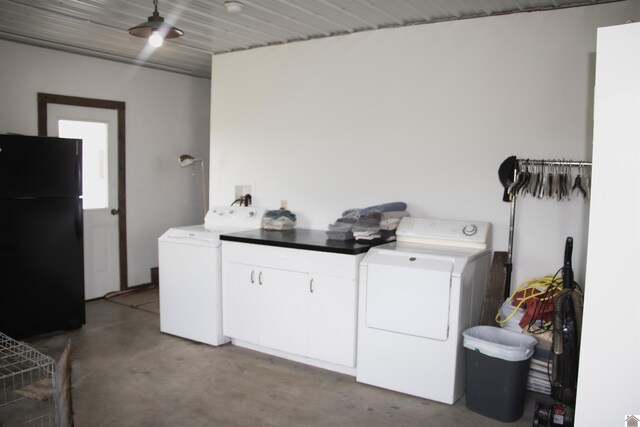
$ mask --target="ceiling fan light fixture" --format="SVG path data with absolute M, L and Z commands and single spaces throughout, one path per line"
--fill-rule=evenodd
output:
M 226 1 L 224 4 L 227 13 L 232 14 L 237 14 L 241 12 L 242 12 L 244 5 L 243 3 L 236 1 Z
M 170 24 L 164 22 L 164 18 L 159 15 L 157 7 L 158 0 L 153 0 L 154 8 L 153 15 L 148 17 L 147 21 L 131 28 L 128 30 L 129 34 L 137 37 L 151 39 L 153 36 L 156 41 L 152 42 L 155 47 L 159 47 L 162 43 L 160 39 L 159 45 L 155 46 L 158 42 L 158 38 L 159 36 L 162 40 L 176 38 L 182 36 L 184 32 Z
M 151 36 L 149 37 L 148 42 L 152 47 L 157 48 L 162 46 L 164 40 L 162 36 L 157 32 L 159 31 L 153 31 Z

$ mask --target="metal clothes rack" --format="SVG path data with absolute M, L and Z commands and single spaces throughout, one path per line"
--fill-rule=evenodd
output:
M 577 168 L 581 171 L 589 167 L 588 176 L 590 176 L 592 163 L 588 161 L 558 160 L 526 159 L 513 158 L 513 183 L 517 182 L 519 174 L 529 166 L 534 167 L 541 167 L 543 174 L 546 167 L 549 170 L 555 168 L 569 172 L 569 177 L 573 168 Z M 515 226 L 515 221 L 517 192 L 509 192 L 510 212 L 509 236 L 506 271 L 506 280 L 504 292 L 504 300 L 508 299 L 510 295 L 512 269 L 513 267 L 513 245 Z M 585 199 L 588 198 L 587 193 L 583 193 Z M 505 188 L 505 194 L 509 190 Z M 580 178 L 580 173 L 576 178 Z M 510 159 L 508 158 L 505 163 Z

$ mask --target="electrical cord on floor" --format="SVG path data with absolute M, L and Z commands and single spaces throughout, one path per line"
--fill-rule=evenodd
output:
M 133 302 L 137 299 L 139 301 L 134 303 L 127 297 L 158 289 L 160 288 L 154 284 L 146 285 L 136 286 L 135 288 L 122 291 L 111 292 L 104 297 L 105 300 L 116 304 L 156 314 L 159 314 L 158 310 L 155 306 L 151 308 L 144 307 L 150 304 L 159 303 L 159 298 L 157 297 L 145 300 L 140 302 L 140 298 L 133 298 Z
M 148 284 L 146 285 L 142 285 L 127 289 L 118 291 L 113 291 L 108 293 L 103 296 L 104 299 L 109 299 L 120 296 L 135 293 L 141 292 L 155 288 L 157 286 L 153 284 Z

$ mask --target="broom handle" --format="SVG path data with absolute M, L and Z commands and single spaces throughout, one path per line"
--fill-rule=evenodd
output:
M 508 256 L 506 266 L 506 276 L 504 292 L 504 300 L 508 299 L 511 293 L 511 279 L 513 263 L 513 247 L 515 224 L 516 200 L 516 195 L 511 193 L 510 198 L 510 216 L 509 233 L 508 252 Z

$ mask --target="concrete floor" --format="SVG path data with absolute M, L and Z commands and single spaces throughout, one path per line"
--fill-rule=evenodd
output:
M 354 426 L 439 426 L 532 426 L 534 401 L 547 397 L 529 392 L 523 417 L 518 421 L 506 424 L 466 410 L 464 397 L 454 405 L 447 405 L 358 383 L 352 377 L 312 367 L 230 345 L 213 347 L 160 333 L 158 315 L 102 300 L 87 303 L 87 324 L 79 330 L 45 335 L 26 340 L 35 348 L 57 359 L 69 337 L 72 341 L 72 359 L 73 403 L 75 426 L 126 426 Z

